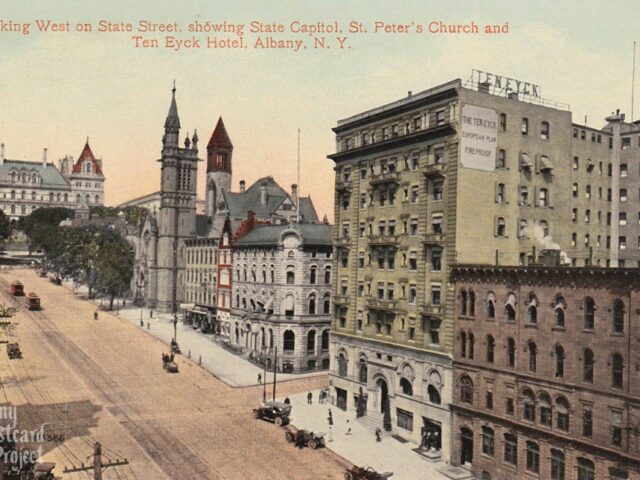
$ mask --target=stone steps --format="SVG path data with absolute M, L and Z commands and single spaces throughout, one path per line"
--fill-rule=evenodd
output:
M 356 421 L 366 429 L 374 435 L 377 428 L 381 430 L 382 434 L 382 438 L 389 437 L 391 436 L 391 432 L 386 432 L 383 427 L 383 415 L 377 413 L 367 412 L 367 414 L 362 417 L 358 418 Z

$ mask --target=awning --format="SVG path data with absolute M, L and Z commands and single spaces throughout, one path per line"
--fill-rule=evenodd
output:
M 552 171 L 554 167 L 549 157 L 543 154 L 540 158 L 540 170 L 544 172 L 545 171 Z
M 521 168 L 529 168 L 529 169 L 533 167 L 533 164 L 529 157 L 527 153 L 521 151 L 520 156 L 520 164 Z
M 189 303 L 187 304 L 180 304 L 179 307 L 181 309 L 186 310 L 190 310 L 196 307 L 195 303 Z

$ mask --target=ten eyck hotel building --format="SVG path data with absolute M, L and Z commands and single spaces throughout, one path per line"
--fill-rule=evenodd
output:
M 331 387 L 337 406 L 353 410 L 360 387 L 366 397 L 367 415 L 382 426 L 385 408 L 389 409 L 393 431 L 418 443 L 425 431 L 439 433 L 443 458 L 448 461 L 453 443 L 449 405 L 454 391 L 452 365 L 454 343 L 455 287 L 447 275 L 453 265 L 474 264 L 522 266 L 534 263 L 540 249 L 562 249 L 562 262 L 574 266 L 637 267 L 640 256 L 640 193 L 639 188 L 640 122 L 627 123 L 618 111 L 607 118 L 603 129 L 574 123 L 569 106 L 541 99 L 538 85 L 476 71 L 465 84 L 458 79 L 342 120 L 335 126 L 337 152 L 328 156 L 335 162 L 335 290 L 331 342 Z

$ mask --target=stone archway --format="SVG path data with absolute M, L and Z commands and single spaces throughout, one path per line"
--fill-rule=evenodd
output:
M 389 397 L 388 384 L 384 378 L 381 377 L 377 379 L 376 384 L 378 406 L 380 413 L 384 413 L 384 409 L 387 402 L 389 402 Z

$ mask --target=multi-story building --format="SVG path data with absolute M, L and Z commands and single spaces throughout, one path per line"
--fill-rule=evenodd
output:
M 455 335 L 457 340 L 454 356 L 453 447 L 452 463 L 469 465 L 473 474 L 482 479 L 541 478 L 557 480 L 640 479 L 640 384 L 637 373 L 640 351 L 636 337 L 640 307 L 640 273 L 639 269 L 591 267 L 570 268 L 542 265 L 518 267 L 458 265 L 451 268 L 457 302 Z
M 640 251 L 623 229 L 631 227 L 606 219 L 635 215 L 640 211 L 637 186 L 631 196 L 630 168 L 625 168 L 620 156 L 640 157 L 634 139 L 627 150 L 621 150 L 622 138 L 640 136 L 639 124 L 624 123 L 622 114 L 611 115 L 604 130 L 589 129 L 573 123 L 569 108 L 537 98 L 538 87 L 481 73 L 479 83 L 456 80 L 340 121 L 335 128 L 337 152 L 329 156 L 335 163 L 336 178 L 334 239 L 337 250 L 336 261 L 331 377 L 333 393 L 339 406 L 354 408 L 353 400 L 361 386 L 367 395 L 368 414 L 375 414 L 382 425 L 382 412 L 389 407 L 394 432 L 417 442 L 423 429 L 441 431 L 443 458 L 448 459 L 451 440 L 449 404 L 452 390 L 452 356 L 454 344 L 454 292 L 445 273 L 453 263 L 525 265 L 535 260 L 537 249 L 561 246 L 565 262 L 579 266 L 594 264 L 617 266 L 619 258 L 628 266 L 637 263 Z M 518 93 L 497 87 L 499 83 L 521 89 Z
M 231 346 L 240 347 L 252 358 L 271 366 L 277 350 L 277 366 L 284 372 L 296 372 L 329 368 L 329 340 L 331 297 L 332 255 L 332 239 L 331 226 L 323 224 L 282 224 L 257 226 L 233 242 L 233 291 L 230 323 L 221 327 L 228 333 Z
M 186 261 L 184 281 L 185 303 L 180 306 L 184 312 L 184 322 L 199 328 L 205 333 L 209 333 L 213 331 L 216 315 L 217 268 L 218 240 L 214 238 L 202 237 L 185 241 L 185 257 Z
M 79 157 L 75 162 L 71 156 L 67 156 L 60 160 L 58 167 L 47 160 L 47 149 L 44 149 L 42 163 L 22 160 L 12 160 L 5 158 L 5 144 L 0 144 L 0 208 L 10 219 L 15 220 L 28 215 L 37 208 L 63 207 L 71 209 L 86 216 L 90 207 L 104 205 L 104 175 L 102 171 L 102 160 L 95 157 L 87 141 Z

